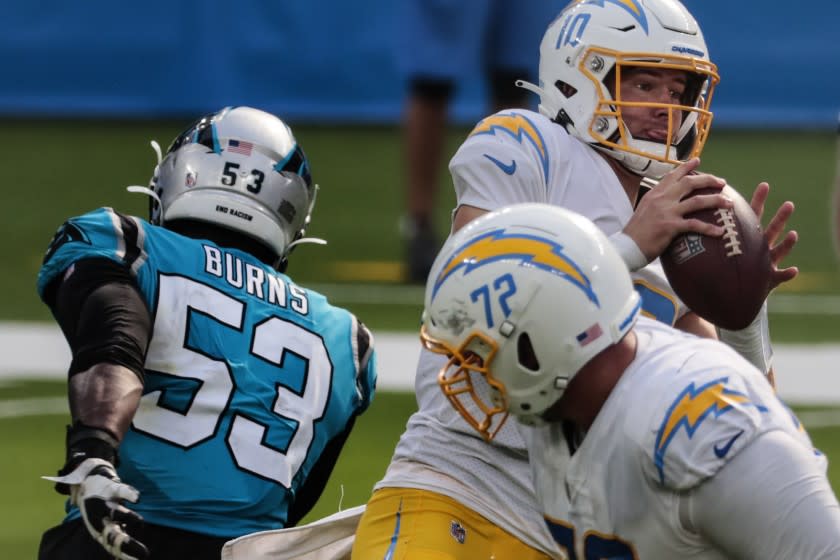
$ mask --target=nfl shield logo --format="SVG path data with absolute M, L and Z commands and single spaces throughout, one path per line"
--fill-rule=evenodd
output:
M 676 264 L 680 264 L 705 251 L 702 241 L 702 237 L 698 234 L 692 233 L 688 233 L 676 238 L 671 249 L 671 255 Z
M 450 533 L 460 544 L 464 544 L 466 536 L 466 531 L 464 527 L 458 522 L 453 520 L 450 525 Z
M 196 176 L 194 172 L 189 172 L 186 174 L 185 181 L 185 185 L 187 188 L 191 188 L 195 186 L 196 182 Z

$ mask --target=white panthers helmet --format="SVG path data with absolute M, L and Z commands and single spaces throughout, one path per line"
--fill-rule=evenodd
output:
M 156 168 L 148 188 L 153 192 L 149 220 L 159 226 L 180 219 L 194 220 L 217 225 L 249 236 L 268 248 L 282 261 L 288 253 L 290 244 L 302 236 L 314 206 L 317 187 L 312 184 L 308 160 L 288 125 L 272 114 L 250 107 L 229 107 L 201 118 L 176 138 Z
M 700 155 L 707 138 L 712 118 L 709 108 L 714 89 L 719 80 L 716 66 L 711 62 L 700 27 L 685 7 L 678 0 L 573 0 L 548 27 L 540 46 L 539 86 L 519 81 L 519 85 L 540 95 L 539 111 L 563 126 L 572 135 L 613 157 L 634 173 L 657 179 L 682 162 Z M 679 108 L 683 113 L 682 125 L 677 129 L 669 122 L 667 139 L 663 142 L 634 138 L 622 119 L 622 108 L 630 106 L 675 107 L 662 104 L 631 102 L 622 99 L 619 85 L 622 72 L 629 67 L 649 67 L 684 70 L 689 78 Z
M 476 219 L 452 236 L 439 253 L 427 281 L 421 339 L 427 349 L 451 358 L 438 377 L 439 384 L 455 408 L 487 440 L 493 439 L 510 412 L 526 422 L 533 423 L 564 394 L 565 388 L 577 372 L 598 353 L 621 340 L 634 324 L 642 305 L 625 264 L 604 234 L 587 218 L 568 210 L 550 205 L 532 203 L 507 206 Z

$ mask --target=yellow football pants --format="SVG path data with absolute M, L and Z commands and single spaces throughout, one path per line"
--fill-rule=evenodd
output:
M 368 503 L 357 530 L 351 560 L 550 560 L 549 556 L 524 544 L 518 539 L 449 497 L 434 492 L 405 488 L 384 488 L 375 492 Z

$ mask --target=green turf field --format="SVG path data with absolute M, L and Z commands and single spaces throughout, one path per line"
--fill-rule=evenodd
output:
M 11 385 L 0 385 L 0 443 L 5 451 L 0 458 L 3 498 L 0 508 L 0 547 L 3 551 L 2 558 L 10 560 L 35 558 L 40 536 L 43 530 L 59 522 L 63 516 L 63 497 L 53 491 L 51 483 L 40 479 L 40 475 L 52 475 L 63 462 L 65 414 L 13 416 L 3 416 L 17 403 L 17 414 L 22 414 L 21 399 L 36 408 L 47 399 L 64 398 L 64 383 L 54 382 L 29 382 Z M 344 508 L 365 503 L 373 485 L 383 474 L 394 446 L 405 425 L 407 418 L 415 409 L 414 396 L 408 393 L 378 393 L 373 407 L 360 418 L 328 485 L 319 502 L 307 518 L 313 520 L 339 510 L 339 503 Z
M 187 122 L 4 121 L 0 149 L 5 154 L 4 179 L 4 218 L 0 223 L 0 253 L 3 257 L 5 274 L 0 275 L 0 319 L 49 320 L 49 313 L 38 301 L 33 287 L 42 254 L 55 228 L 67 217 L 104 205 L 146 217 L 147 197 L 125 192 L 126 184 L 147 184 L 154 164 L 154 154 L 147 144 L 156 137 L 165 147 Z M 338 283 L 379 282 L 385 295 L 399 277 L 402 249 L 397 222 L 402 209 L 402 194 L 399 129 L 392 127 L 296 127 L 296 132 L 312 163 L 314 178 L 322 186 L 309 234 L 329 240 L 327 247 L 301 246 L 292 257 L 290 272 L 301 283 Z M 835 163 L 835 136 L 830 132 L 722 132 L 713 132 L 704 155 L 703 167 L 724 177 L 748 197 L 759 180 L 770 180 L 772 188 L 770 205 L 774 210 L 783 199 L 793 200 L 798 207 L 791 224 L 800 232 L 801 241 L 790 261 L 800 265 L 802 276 L 784 289 L 787 293 L 840 294 L 840 268 L 833 257 L 828 207 Z M 372 303 L 358 306 L 359 315 L 374 328 L 415 329 L 420 310 L 421 290 L 408 293 L 402 305 Z M 835 320 L 813 315 L 788 316 L 773 327 L 776 340 L 840 340 L 840 328 Z M 440 169 L 444 187 L 438 203 L 439 227 L 444 234 L 454 198 L 445 167 Z M 449 151 L 453 152 L 468 130 L 455 128 L 450 137 Z M 359 302 L 333 297 L 337 303 L 353 306 Z
M 3 558 L 13 560 L 34 558 L 41 532 L 62 518 L 63 497 L 53 492 L 51 483 L 39 479 L 40 475 L 53 473 L 63 462 L 63 431 L 67 416 L 61 414 L 14 417 L 0 417 L 0 442 L 5 451 L 0 458 L 0 471 L 3 475 L 3 505 L 0 509 L 0 548 L 4 551 Z M 360 419 L 319 502 L 305 521 L 316 519 L 337 511 L 340 504 L 344 508 L 364 503 L 374 483 L 380 479 L 386 467 L 392 451 L 409 415 L 416 409 L 413 395 L 406 393 L 378 393 L 374 404 Z M 0 387 L 0 412 L 9 408 L 9 402 L 21 399 L 54 399 L 64 397 L 64 385 L 58 382 L 29 382 Z M 808 430 L 816 444 L 829 458 L 840 457 L 840 426 Z M 840 460 L 830 464 L 829 475 L 835 487 L 840 489 Z M 807 415 L 810 409 L 800 409 L 796 411 Z
M 42 254 L 55 228 L 67 217 L 104 205 L 146 217 L 146 198 L 125 192 L 125 185 L 147 183 L 155 160 L 147 141 L 155 137 L 165 146 L 188 122 L 4 121 L 0 145 L 4 158 L 4 218 L 0 223 L 0 250 L 4 263 L 0 281 L 0 320 L 49 321 L 49 311 L 38 302 L 34 287 Z M 299 283 L 326 285 L 333 300 L 354 310 L 373 330 L 415 329 L 420 315 L 421 289 L 399 284 L 401 249 L 397 222 L 402 208 L 399 129 L 391 127 L 296 127 L 296 133 L 312 162 L 314 177 L 322 187 L 309 234 L 330 240 L 327 247 L 303 246 L 293 254 L 290 272 Z M 835 261 L 829 234 L 829 200 L 835 164 L 835 136 L 830 132 L 751 132 L 715 131 L 703 157 L 703 168 L 725 177 L 748 197 L 757 182 L 768 179 L 772 188 L 770 208 L 789 198 L 798 206 L 791 225 L 800 232 L 801 241 L 790 261 L 801 267 L 801 277 L 781 292 L 785 295 L 840 295 L 840 268 Z M 32 558 L 42 529 L 61 519 L 61 499 L 39 475 L 55 472 L 63 461 L 63 427 L 67 419 L 63 414 L 20 416 L 20 403 L 17 415 L 0 416 L 0 444 L 6 451 L 0 459 L 3 499 L 0 508 L 0 548 L 5 559 Z M 310 517 L 319 517 L 337 510 L 343 486 L 345 508 L 363 502 L 384 470 L 395 443 L 415 405 L 412 394 L 380 393 L 354 432 L 325 493 Z M 840 342 L 840 315 L 809 312 L 772 314 L 774 340 L 782 342 Z M 63 383 L 29 382 L 22 384 L 0 384 L 0 411 L 11 410 L 10 400 L 64 397 Z M 809 430 L 818 446 L 830 457 L 840 458 L 840 426 Z M 453 200 L 445 168 L 440 169 L 445 187 L 438 204 L 441 235 L 444 231 Z M 453 152 L 468 130 L 456 129 L 449 138 Z M 374 285 L 382 301 L 370 300 L 371 290 L 354 291 L 358 285 Z M 840 459 L 829 473 L 836 487 L 840 488 Z

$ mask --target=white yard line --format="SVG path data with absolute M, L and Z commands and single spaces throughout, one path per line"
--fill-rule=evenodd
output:
M 68 402 L 66 397 L 52 397 L 48 398 L 31 398 L 8 400 L 0 400 L 0 419 L 30 416 L 48 415 L 59 414 L 64 415 L 69 414 Z
M 840 344 L 806 345 L 781 345 L 776 345 L 774 362 L 779 393 L 787 402 L 794 404 L 840 404 Z M 70 360 L 69 350 L 59 328 L 49 324 L 0 322 L 0 382 L 17 378 L 63 378 Z M 416 363 L 420 348 L 418 336 L 410 333 L 375 332 L 379 375 L 378 388 L 386 390 L 412 390 Z
M 836 315 L 840 316 L 840 296 L 834 295 L 805 295 L 783 294 L 775 294 L 770 297 L 768 304 L 768 309 L 771 313 L 790 314 L 831 315 Z

